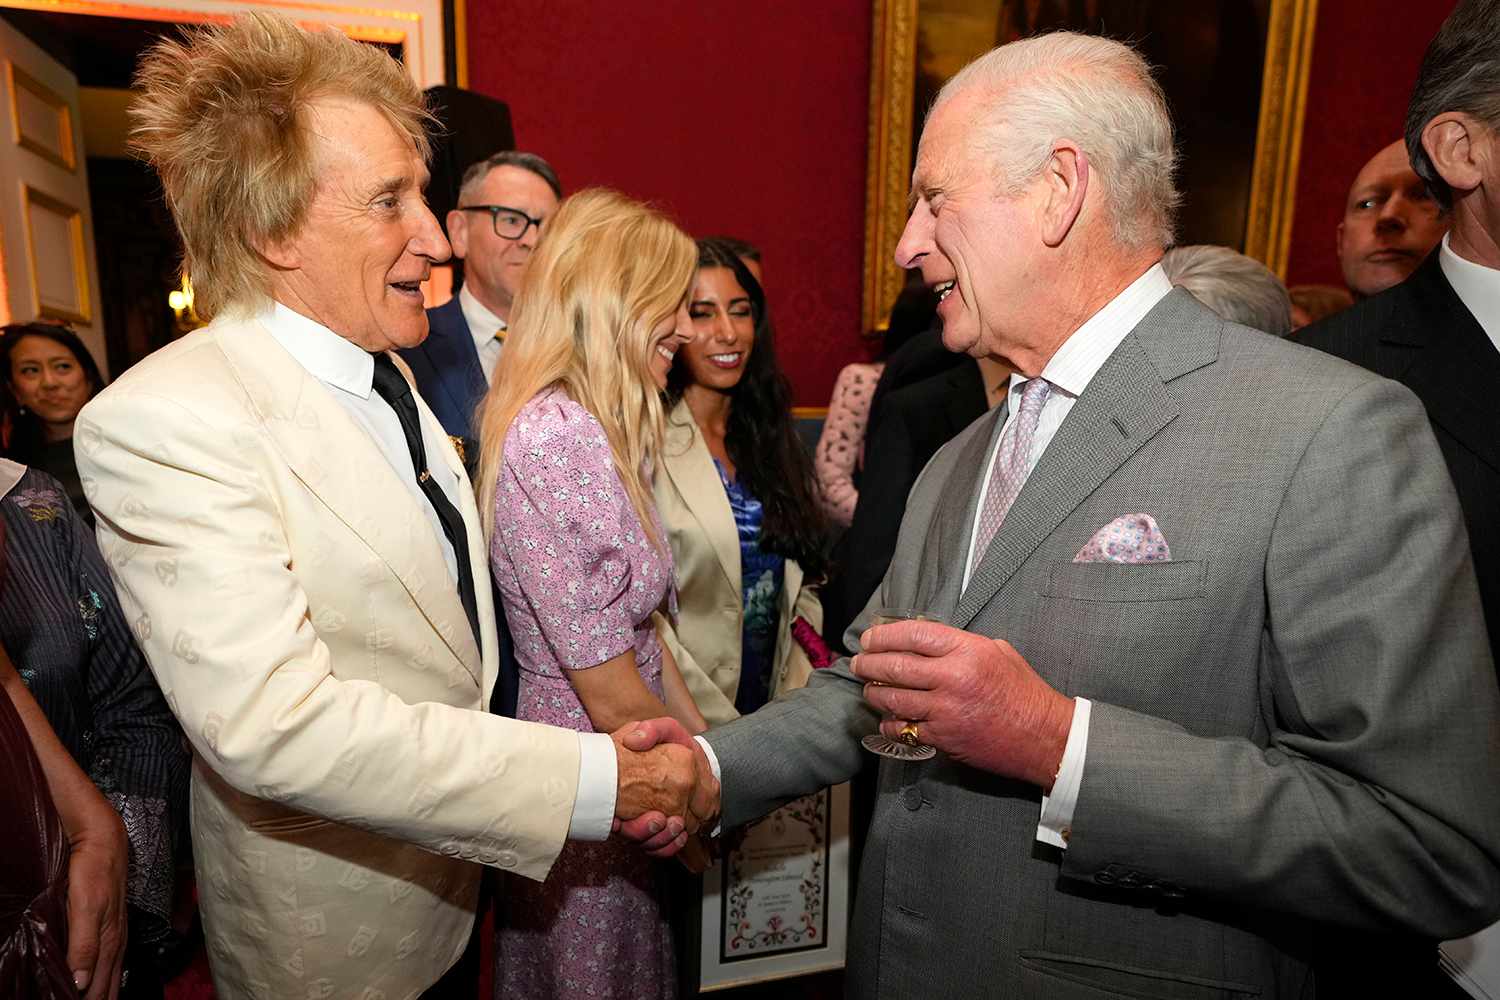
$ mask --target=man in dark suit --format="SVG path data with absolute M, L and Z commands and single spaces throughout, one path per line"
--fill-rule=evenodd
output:
M 1463 507 L 1491 642 L 1500 639 L 1500 31 L 1500 0 L 1485 0 L 1462 5 L 1444 26 L 1428 50 L 1408 109 L 1405 141 L 1413 166 L 1452 217 L 1452 228 L 1440 245 L 1405 282 L 1305 330 L 1300 340 L 1406 384 L 1424 402 Z
M 464 279 L 460 291 L 446 304 L 428 311 L 430 333 L 422 345 L 399 352 L 414 374 L 419 391 L 449 435 L 462 439 L 467 457 L 477 457 L 474 414 L 495 373 L 516 292 L 543 225 L 555 213 L 563 191 L 553 168 L 543 158 L 527 152 L 503 151 L 468 167 L 461 184 L 456 208 L 448 214 L 446 225 L 454 256 L 464 261 Z

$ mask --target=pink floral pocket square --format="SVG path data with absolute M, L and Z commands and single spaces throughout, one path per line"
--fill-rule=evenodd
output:
M 1076 563 L 1110 562 L 1131 564 L 1153 562 L 1166 562 L 1171 560 L 1171 554 L 1166 540 L 1153 517 L 1143 512 L 1119 516 L 1097 531 L 1072 560 Z

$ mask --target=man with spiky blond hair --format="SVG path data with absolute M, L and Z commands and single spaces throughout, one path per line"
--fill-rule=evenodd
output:
M 696 801 L 693 752 L 673 745 L 638 754 L 623 745 L 628 734 L 579 734 L 484 713 L 496 673 L 496 641 L 487 561 L 470 484 L 457 455 L 392 351 L 421 343 L 428 330 L 420 284 L 450 249 L 424 201 L 427 113 L 412 79 L 386 54 L 331 31 L 304 31 L 280 16 L 248 15 L 147 53 L 140 72 L 134 139 L 160 175 L 183 240 L 200 307 L 214 321 L 135 366 L 78 416 L 78 463 L 121 598 L 163 691 L 194 747 L 192 818 L 200 901 L 216 989 L 223 1000 L 446 995 L 463 988 L 440 981 L 469 944 L 482 865 L 543 880 L 566 838 L 603 840 L 620 818 L 638 838 L 696 826 L 712 796 L 711 778 Z

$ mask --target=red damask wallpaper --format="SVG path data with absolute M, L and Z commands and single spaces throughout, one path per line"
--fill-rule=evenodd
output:
M 540 153 L 555 165 L 567 189 L 603 183 L 668 209 L 692 235 L 736 235 L 762 246 L 780 357 L 793 382 L 797 405 L 824 406 L 839 367 L 864 356 L 859 339 L 871 6 L 868 0 L 765 0 L 749 4 L 719 0 L 653 0 L 649 3 L 602 3 L 595 0 L 467 0 L 469 87 L 510 104 L 518 147 Z

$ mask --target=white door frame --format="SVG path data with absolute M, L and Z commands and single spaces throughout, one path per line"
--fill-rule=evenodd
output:
M 233 15 L 248 10 L 262 10 L 283 14 L 302 24 L 333 25 L 356 39 L 401 46 L 404 63 L 421 89 L 450 82 L 463 86 L 464 80 L 446 80 L 443 40 L 442 0 L 367 0 L 358 3 L 345 0 L 0 0 L 0 7 L 189 24 L 229 20 Z M 459 0 L 454 4 L 459 54 L 457 63 L 463 76 L 463 2 Z

